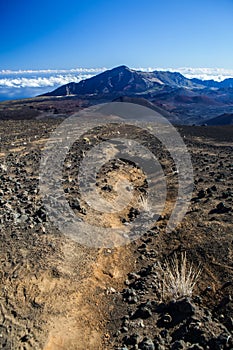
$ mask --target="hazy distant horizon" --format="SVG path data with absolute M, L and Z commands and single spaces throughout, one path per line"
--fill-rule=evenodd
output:
M 78 83 L 81 80 L 89 78 L 111 68 L 100 67 L 102 68 L 86 68 L 78 67 L 80 68 L 66 69 L 52 69 L 30 70 L 0 70 L 0 101 L 33 97 L 53 90 L 62 85 L 72 82 Z M 204 80 L 212 79 L 216 81 L 221 81 L 228 78 L 233 78 L 233 69 L 215 68 L 194 68 L 190 67 L 172 68 L 167 67 L 163 68 L 154 66 L 156 67 L 131 67 L 132 69 L 150 72 L 156 70 L 176 72 L 179 72 L 188 78 L 198 78 Z

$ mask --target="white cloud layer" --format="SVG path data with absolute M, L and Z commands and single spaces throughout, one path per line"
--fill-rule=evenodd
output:
M 148 72 L 152 72 L 155 70 L 162 71 L 179 72 L 186 77 L 190 79 L 193 78 L 197 78 L 203 80 L 208 80 L 212 79 L 216 81 L 222 81 L 225 79 L 229 78 L 233 78 L 233 69 L 215 68 L 191 68 L 187 67 L 175 68 L 162 68 L 154 67 L 156 68 L 149 67 L 147 68 L 137 68 L 137 70 L 147 71 Z
M 0 71 L 0 75 L 3 74 L 16 74 L 14 75 L 20 74 L 18 75 L 27 74 L 60 74 L 79 73 L 90 73 L 97 74 L 107 69 L 107 68 L 102 67 L 104 68 L 79 68 L 71 69 L 67 70 L 67 69 L 54 70 L 50 69 L 44 70 L 2 70 Z
M 90 77 L 94 75 L 89 74 L 83 75 L 73 76 L 70 74 L 66 74 L 68 75 L 60 75 L 45 77 L 29 77 L 31 78 L 23 77 L 18 77 L 0 78 L 0 86 L 3 87 L 3 86 L 8 87 L 14 88 L 35 87 L 53 87 L 58 85 L 62 85 L 66 84 L 70 82 L 76 82 L 76 83 L 84 79 L 90 78 Z
M 8 70 L 4 70 L 0 71 L 0 88 L 9 88 L 13 89 L 24 88 L 55 88 L 61 85 L 71 82 L 77 82 L 95 75 L 106 70 L 106 68 L 75 68 L 77 69 L 63 70 L 20 70 L 16 71 Z M 233 69 L 231 70 L 219 68 L 190 68 L 186 67 L 174 69 L 175 68 L 168 68 L 149 67 L 145 68 L 135 68 L 133 69 L 150 72 L 157 70 L 176 72 L 179 72 L 188 78 L 198 78 L 203 80 L 212 79 L 217 81 L 221 81 L 227 78 L 233 78 Z
M 15 88 L 24 88 L 28 87 L 32 88 L 51 87 L 55 87 L 66 84 L 70 82 L 74 82 L 78 83 L 80 81 L 91 77 L 107 69 L 105 68 L 75 68 L 77 69 L 63 70 L 19 70 L 15 71 L 9 70 L 4 70 L 0 71 L 0 87 Z

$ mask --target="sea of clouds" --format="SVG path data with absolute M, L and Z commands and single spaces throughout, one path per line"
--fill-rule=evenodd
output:
M 62 70 L 20 70 L 16 71 L 8 70 L 4 70 L 0 71 L 0 101 L 6 100 L 23 98 L 32 97 L 51 91 L 62 85 L 66 84 L 70 82 L 78 82 L 84 79 L 89 78 L 107 69 L 105 68 L 92 68 L 88 69 L 84 68 L 76 68 L 78 69 Z
M 190 79 L 195 78 L 197 78 L 203 80 L 210 80 L 212 79 L 216 81 L 222 81 L 225 79 L 229 78 L 233 78 L 233 69 L 215 68 L 191 68 L 187 67 L 177 68 L 154 68 L 151 67 L 147 68 L 137 68 L 137 70 L 147 71 L 152 72 L 155 70 L 162 71 L 179 72 L 184 76 Z
M 108 68 L 75 68 L 77 69 L 61 70 L 19 70 L 15 71 L 9 70 L 0 70 L 0 101 L 21 98 L 33 97 L 55 89 L 59 86 L 72 82 L 76 82 L 89 78 L 106 70 Z M 167 68 L 149 67 L 145 68 L 141 67 L 137 67 L 136 70 L 151 72 L 155 70 L 169 71 L 174 72 L 179 72 L 188 78 L 198 78 L 204 80 L 212 79 L 217 81 L 221 81 L 227 78 L 233 78 L 233 70 L 218 68 L 186 68 L 188 67 L 173 69 L 175 68 Z

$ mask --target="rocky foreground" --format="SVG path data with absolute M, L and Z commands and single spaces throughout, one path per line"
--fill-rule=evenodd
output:
M 1 266 L 0 271 L 1 282 L 0 291 L 0 342 L 2 349 L 65 349 L 107 349 L 129 350 L 134 349 L 150 350 L 157 349 L 233 349 L 233 279 L 233 247 L 232 224 L 233 198 L 233 160 L 232 155 L 233 127 L 179 127 L 191 155 L 195 176 L 194 192 L 190 207 L 182 223 L 170 235 L 166 231 L 166 226 L 177 191 L 177 174 L 170 166 L 170 160 L 165 151 L 152 139 L 136 132 L 133 138 L 142 140 L 146 146 L 157 153 L 168 179 L 168 203 L 163 214 L 150 230 L 126 246 L 99 249 L 83 246 L 62 235 L 54 224 L 50 222 L 44 207 L 39 189 L 39 166 L 41 154 L 51 131 L 59 124 L 60 120 L 0 121 L 1 138 L 0 201 Z M 74 147 L 64 169 L 64 191 L 71 208 L 80 219 L 93 224 L 101 223 L 105 227 L 126 227 L 132 223 L 140 212 L 138 201 L 115 215 L 97 216 L 80 197 L 76 180 L 78 163 L 96 141 L 95 135 L 86 135 Z M 188 269 L 192 263 L 195 270 L 201 269 L 192 293 L 175 298 L 165 290 L 160 267 L 165 267 L 175 256 L 180 261 L 185 251 Z M 145 175 L 131 164 L 117 159 L 104 167 L 98 176 L 97 185 L 105 198 L 114 198 L 114 180 L 121 176 L 132 182 L 135 188 L 135 199 L 146 193 Z M 114 131 L 105 127 L 99 140 L 105 140 Z M 72 160 L 76 160 L 75 166 L 69 165 Z

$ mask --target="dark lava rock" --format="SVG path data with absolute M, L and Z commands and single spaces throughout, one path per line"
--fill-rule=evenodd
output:
M 152 311 L 146 306 L 140 306 L 133 315 L 133 318 L 139 318 L 146 319 L 152 316 Z
M 74 199 L 72 198 L 69 203 L 72 209 L 80 210 L 81 209 L 79 201 L 76 199 Z
M 189 298 L 185 298 L 175 302 L 174 301 L 170 302 L 167 306 L 166 305 L 163 312 L 161 309 L 162 313 L 162 314 L 160 318 L 157 323 L 159 327 L 171 327 L 175 325 L 176 324 L 180 323 L 186 319 L 191 317 L 195 312 L 195 308 L 193 304 Z M 157 311 L 158 313 L 158 309 L 157 307 Z
M 233 349 L 233 343 L 232 336 L 228 334 L 222 333 L 216 338 L 211 339 L 208 344 L 210 349 L 213 350 L 218 350 Z
M 220 202 L 216 207 L 216 208 L 210 211 L 209 214 L 218 213 L 216 214 L 221 214 L 230 212 L 232 210 L 231 208 L 226 206 L 223 202 Z
M 45 209 L 41 207 L 42 208 L 40 208 L 35 212 L 34 217 L 37 223 L 38 222 L 45 222 L 46 220 L 46 211 Z
M 126 336 L 123 338 L 124 344 L 129 345 L 134 345 L 138 344 L 140 340 L 140 336 L 137 334 L 132 334 L 134 335 Z
M 108 192 L 111 192 L 113 190 L 113 186 L 109 185 L 106 185 L 102 187 L 101 190 Z
M 132 221 L 140 214 L 140 211 L 136 208 L 132 208 L 134 207 L 130 208 L 130 210 L 128 216 L 129 220 Z
M 228 315 L 223 322 L 223 323 L 226 327 L 228 330 L 232 332 L 233 330 L 233 319 L 232 317 L 228 317 Z
M 175 310 L 176 308 L 178 313 L 179 312 L 184 315 L 189 316 L 193 314 L 194 314 L 195 308 L 193 304 L 190 299 L 186 298 L 175 303 Z
M 145 337 L 147 338 L 144 338 L 142 342 L 139 343 L 139 349 L 144 350 L 155 350 L 155 346 L 152 340 L 152 339 Z
M 205 197 L 206 195 L 206 191 L 202 189 L 202 190 L 199 191 L 197 197 L 200 199 Z

